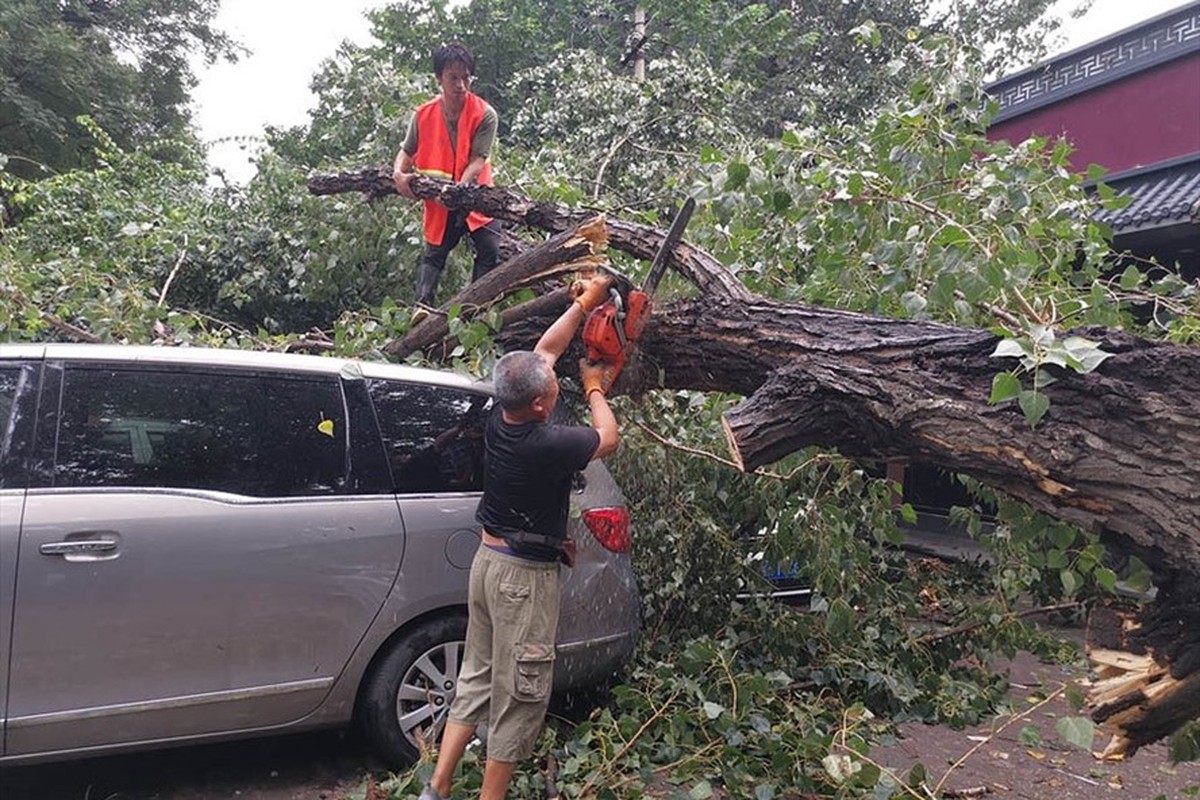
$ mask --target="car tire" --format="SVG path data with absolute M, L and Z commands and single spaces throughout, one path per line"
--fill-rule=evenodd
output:
M 419 742 L 422 736 L 430 749 L 438 743 L 456 690 L 467 624 L 466 616 L 452 615 L 424 623 L 395 639 L 373 668 L 360 696 L 359 721 L 365 736 L 376 753 L 390 768 L 400 770 L 418 761 L 423 745 Z

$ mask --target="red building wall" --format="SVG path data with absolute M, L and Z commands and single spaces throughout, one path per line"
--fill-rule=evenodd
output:
M 1071 159 L 1073 166 L 1082 172 L 1091 163 L 1101 164 L 1113 173 L 1200 152 L 1200 53 L 1195 53 L 995 124 L 988 131 L 989 138 L 1019 142 L 1032 135 L 1057 136 L 1065 134 L 1077 148 Z

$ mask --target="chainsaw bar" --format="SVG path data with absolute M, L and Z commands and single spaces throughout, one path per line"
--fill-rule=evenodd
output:
M 651 264 L 649 271 L 641 289 L 648 296 L 653 296 L 658 284 L 665 272 L 671 252 L 681 239 L 684 231 L 695 209 L 695 200 L 691 197 L 687 197 L 675 217 L 664 239 Z

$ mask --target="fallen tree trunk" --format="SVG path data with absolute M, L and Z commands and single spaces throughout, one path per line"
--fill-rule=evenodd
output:
M 1052 408 L 1038 428 L 1031 429 L 1014 403 L 988 406 L 992 376 L 1006 364 L 989 356 L 999 339 L 988 332 L 813 308 L 757 298 L 747 303 L 706 298 L 657 308 L 641 341 L 640 361 L 625 379 L 625 391 L 640 391 L 657 386 L 738 393 L 748 398 L 726 414 L 725 422 L 732 455 L 747 470 L 811 445 L 830 446 L 851 457 L 876 460 L 911 458 L 973 476 L 1055 517 L 1101 534 L 1116 535 L 1166 577 L 1181 571 L 1200 575 L 1200 385 L 1200 349 L 1145 342 L 1115 331 L 1084 331 L 1115 355 L 1093 374 L 1064 373 L 1048 391 Z M 501 332 L 508 345 L 527 347 L 545 318 Z
M 999 338 L 984 331 L 816 308 L 753 297 L 709 254 L 681 244 L 670 263 L 702 289 L 700 300 L 658 304 L 640 343 L 640 360 L 626 369 L 618 388 L 631 393 L 659 387 L 738 393 L 747 399 L 725 415 L 726 434 L 736 462 L 749 470 L 810 445 L 833 447 L 849 456 L 866 459 L 910 458 L 976 477 L 1054 517 L 1099 534 L 1143 558 L 1155 572 L 1161 598 L 1142 618 L 1141 649 L 1150 654 L 1153 668 L 1169 673 L 1184 689 L 1113 696 L 1111 683 L 1097 697 L 1097 714 L 1118 731 L 1109 752 L 1131 752 L 1200 714 L 1200 693 L 1193 690 L 1200 660 L 1200 642 L 1161 634 L 1186 623 L 1200 569 L 1200 348 L 1148 342 L 1111 329 L 1082 331 L 1114 355 L 1090 375 L 1065 372 L 1046 391 L 1052 407 L 1039 426 L 1032 430 L 1015 404 L 988 405 L 992 377 L 1012 363 L 990 357 Z M 583 213 L 537 203 L 508 190 L 413 179 L 418 194 L 557 232 Z M 510 316 L 497 337 L 506 348 L 529 348 L 567 301 L 562 292 L 558 301 L 547 300 Z M 648 259 L 664 238 L 662 230 L 609 223 L 612 246 Z M 344 175 L 314 183 L 323 191 L 363 189 Z

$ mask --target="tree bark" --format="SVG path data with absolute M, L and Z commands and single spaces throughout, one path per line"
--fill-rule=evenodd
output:
M 724 416 L 726 434 L 735 461 L 745 470 L 769 463 L 808 445 L 830 446 L 851 457 L 878 460 L 906 457 L 972 476 L 1056 518 L 1097 533 L 1140 556 L 1155 572 L 1160 599 L 1142 615 L 1129 644 L 1151 655 L 1148 664 L 1180 685 L 1148 694 L 1144 682 L 1114 696 L 1111 683 L 1095 696 L 1097 715 L 1117 731 L 1109 752 L 1132 752 L 1200 714 L 1200 638 L 1179 635 L 1193 620 L 1200 566 L 1200 348 L 1143 341 L 1116 330 L 1079 330 L 1114 355 L 1087 376 L 1065 370 L 1045 392 L 1052 406 L 1036 429 L 1031 429 L 1014 402 L 988 405 L 993 375 L 1014 365 L 991 356 L 999 338 L 987 332 L 926 322 L 897 320 L 781 302 L 750 295 L 712 256 L 683 243 L 669 262 L 703 292 L 699 300 L 658 304 L 638 345 L 639 357 L 624 370 L 617 390 L 639 392 L 659 387 L 737 393 L 747 398 Z M 420 196 L 558 232 L 587 213 L 529 200 L 508 189 L 460 186 L 422 178 L 412 182 Z M 506 349 L 530 347 L 568 301 L 561 292 L 509 316 L 497 339 Z M 610 221 L 610 245 L 646 259 L 652 256 L 666 233 L 650 227 Z M 369 191 L 383 180 L 363 172 L 310 182 L 315 191 Z
M 432 315 L 415 325 L 405 336 L 386 345 L 384 349 L 389 356 L 402 359 L 419 350 L 426 351 L 430 358 L 445 359 L 453 346 L 445 339 L 449 335 L 448 308 L 460 306 L 463 318 L 469 318 L 482 309 L 521 289 L 582 271 L 593 270 L 604 261 L 603 254 L 607 246 L 607 231 L 603 217 L 594 217 L 572 229 L 556 234 L 539 246 L 525 251 L 499 265 L 477 281 L 471 283 L 440 308 L 440 314 Z M 441 354 L 429 353 L 429 348 L 438 343 L 443 343 Z

